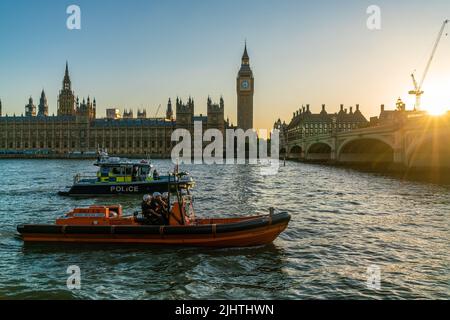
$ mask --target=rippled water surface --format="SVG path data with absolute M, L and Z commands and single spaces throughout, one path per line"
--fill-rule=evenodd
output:
M 151 248 L 147 247 L 74 245 L 70 246 L 48 245 L 25 245 L 16 236 L 16 225 L 23 223 L 52 223 L 56 217 L 76 206 L 95 204 L 122 203 L 125 211 L 131 213 L 140 206 L 140 197 L 109 197 L 97 199 L 70 199 L 57 196 L 56 191 L 71 183 L 72 176 L 78 172 L 95 171 L 92 161 L 20 160 L 0 160 L 0 298 L 67 299 L 178 299 L 196 298 L 237 299 L 341 299 L 388 298 L 393 299 L 424 298 L 450 299 L 450 229 L 450 186 L 400 180 L 395 178 L 347 169 L 297 163 L 286 163 L 277 176 L 263 177 L 258 166 L 185 166 L 197 180 L 195 207 L 198 215 L 247 215 L 266 212 L 270 206 L 290 212 L 293 218 L 288 228 L 271 246 L 247 249 Z M 79 265 L 82 275 L 81 291 L 69 291 L 66 286 L 68 265 Z M 367 267 L 374 264 L 381 268 L 381 289 L 377 291 L 367 288 Z M 154 161 L 161 172 L 172 167 L 170 161 Z

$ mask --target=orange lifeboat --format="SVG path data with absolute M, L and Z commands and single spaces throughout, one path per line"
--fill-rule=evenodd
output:
M 56 219 L 56 223 L 47 225 L 31 224 L 18 225 L 17 230 L 25 242 L 82 243 L 135 244 L 189 246 L 226 247 L 243 247 L 264 245 L 273 242 L 287 227 L 291 217 L 287 212 L 276 213 L 272 211 L 267 215 L 262 215 L 247 217 L 219 218 L 197 218 L 194 213 L 190 196 L 183 196 L 171 206 L 168 225 L 148 225 L 136 214 L 132 216 L 123 216 L 121 205 L 103 206 L 93 206 L 86 208 L 76 208 L 60 218 Z

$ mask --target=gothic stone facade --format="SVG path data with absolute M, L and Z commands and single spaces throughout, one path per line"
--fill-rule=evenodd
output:
M 175 142 L 171 142 L 171 133 L 178 128 L 185 128 L 192 132 L 194 125 L 194 121 L 202 121 L 204 131 L 209 128 L 217 128 L 223 132 L 228 125 L 224 118 L 224 102 L 221 98 L 219 103 L 213 103 L 209 97 L 207 103 L 207 116 L 196 116 L 194 112 L 194 100 L 190 97 L 187 103 L 183 103 L 181 99 L 176 98 L 176 116 L 173 115 L 172 103 L 169 98 L 165 118 L 147 118 L 145 113 L 139 111 L 138 118 L 133 118 L 132 112 L 128 111 L 122 119 L 96 119 L 96 101 L 89 98 L 81 103 L 72 90 L 67 63 L 62 87 L 58 101 L 58 112 L 56 116 L 48 116 L 48 109 L 47 100 L 43 91 L 38 116 L 32 98 L 26 107 L 27 114 L 23 116 L 1 116 L 1 101 L 0 105 L 0 154 L 45 153 L 60 155 L 66 155 L 72 153 L 78 153 L 82 154 L 95 152 L 98 147 L 107 148 L 110 153 L 115 155 L 168 157 Z

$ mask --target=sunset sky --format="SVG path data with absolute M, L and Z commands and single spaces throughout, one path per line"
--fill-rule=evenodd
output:
M 348 107 L 359 103 L 366 117 L 378 115 L 380 103 L 393 108 L 397 98 L 402 97 L 411 109 L 415 100 L 407 94 L 412 88 L 411 73 L 417 68 L 417 78 L 421 76 L 443 20 L 450 17 L 450 0 L 342 1 L 259 0 L 108 1 L 104 0 L 41 1 L 1 0 L 0 4 L 0 98 L 3 104 L 3 114 L 22 114 L 29 96 L 33 95 L 36 105 L 42 88 L 46 90 L 51 113 L 56 113 L 57 96 L 60 89 L 66 60 L 68 60 L 74 91 L 80 97 L 96 97 L 98 106 L 97 115 L 104 117 L 106 107 L 146 109 L 149 116 L 154 116 L 158 105 L 165 107 L 168 99 L 195 97 L 197 114 L 206 113 L 206 101 L 208 94 L 217 102 L 222 94 L 225 101 L 225 115 L 236 124 L 236 78 L 246 38 L 255 80 L 254 114 L 256 128 L 271 128 L 276 119 L 290 120 L 293 112 L 304 104 L 310 104 L 313 112 L 319 112 L 322 104 L 326 104 L 329 112 L 337 111 L 341 102 Z M 427 108 L 450 108 L 450 37 L 444 34 L 424 86 L 423 106 Z M 81 7 L 82 30 L 66 29 L 66 7 L 74 3 Z M 371 31 L 366 27 L 367 7 L 373 3 L 381 8 L 381 31 Z M 449 25 L 444 33 L 450 33 Z

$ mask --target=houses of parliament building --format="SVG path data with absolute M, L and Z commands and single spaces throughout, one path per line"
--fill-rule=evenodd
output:
M 145 111 L 138 111 L 137 118 L 133 117 L 133 112 L 125 110 L 122 117 L 115 115 L 97 119 L 97 101 L 89 97 L 80 101 L 73 90 L 67 62 L 61 89 L 58 98 L 57 115 L 49 115 L 46 95 L 43 90 L 37 108 L 31 96 L 25 108 L 25 114 L 20 116 L 2 116 L 2 104 L 0 99 L 0 154 L 51 154 L 55 155 L 86 154 L 94 153 L 98 148 L 106 148 L 111 154 L 120 155 L 149 155 L 155 157 L 169 157 L 172 148 L 176 142 L 171 142 L 171 134 L 175 129 L 182 128 L 193 132 L 195 121 L 201 121 L 204 130 L 212 128 L 218 129 L 224 133 L 225 129 L 231 127 L 229 121 L 224 118 L 224 101 L 221 97 L 219 103 L 214 103 L 208 96 L 207 103 L 207 115 L 195 115 L 195 103 L 191 97 L 185 102 L 178 98 L 174 101 L 175 113 L 171 99 L 168 100 L 165 117 L 159 118 L 147 118 Z M 241 68 L 237 78 L 238 110 L 238 127 L 252 128 L 253 123 L 253 76 L 249 66 L 249 58 L 245 47 Z

